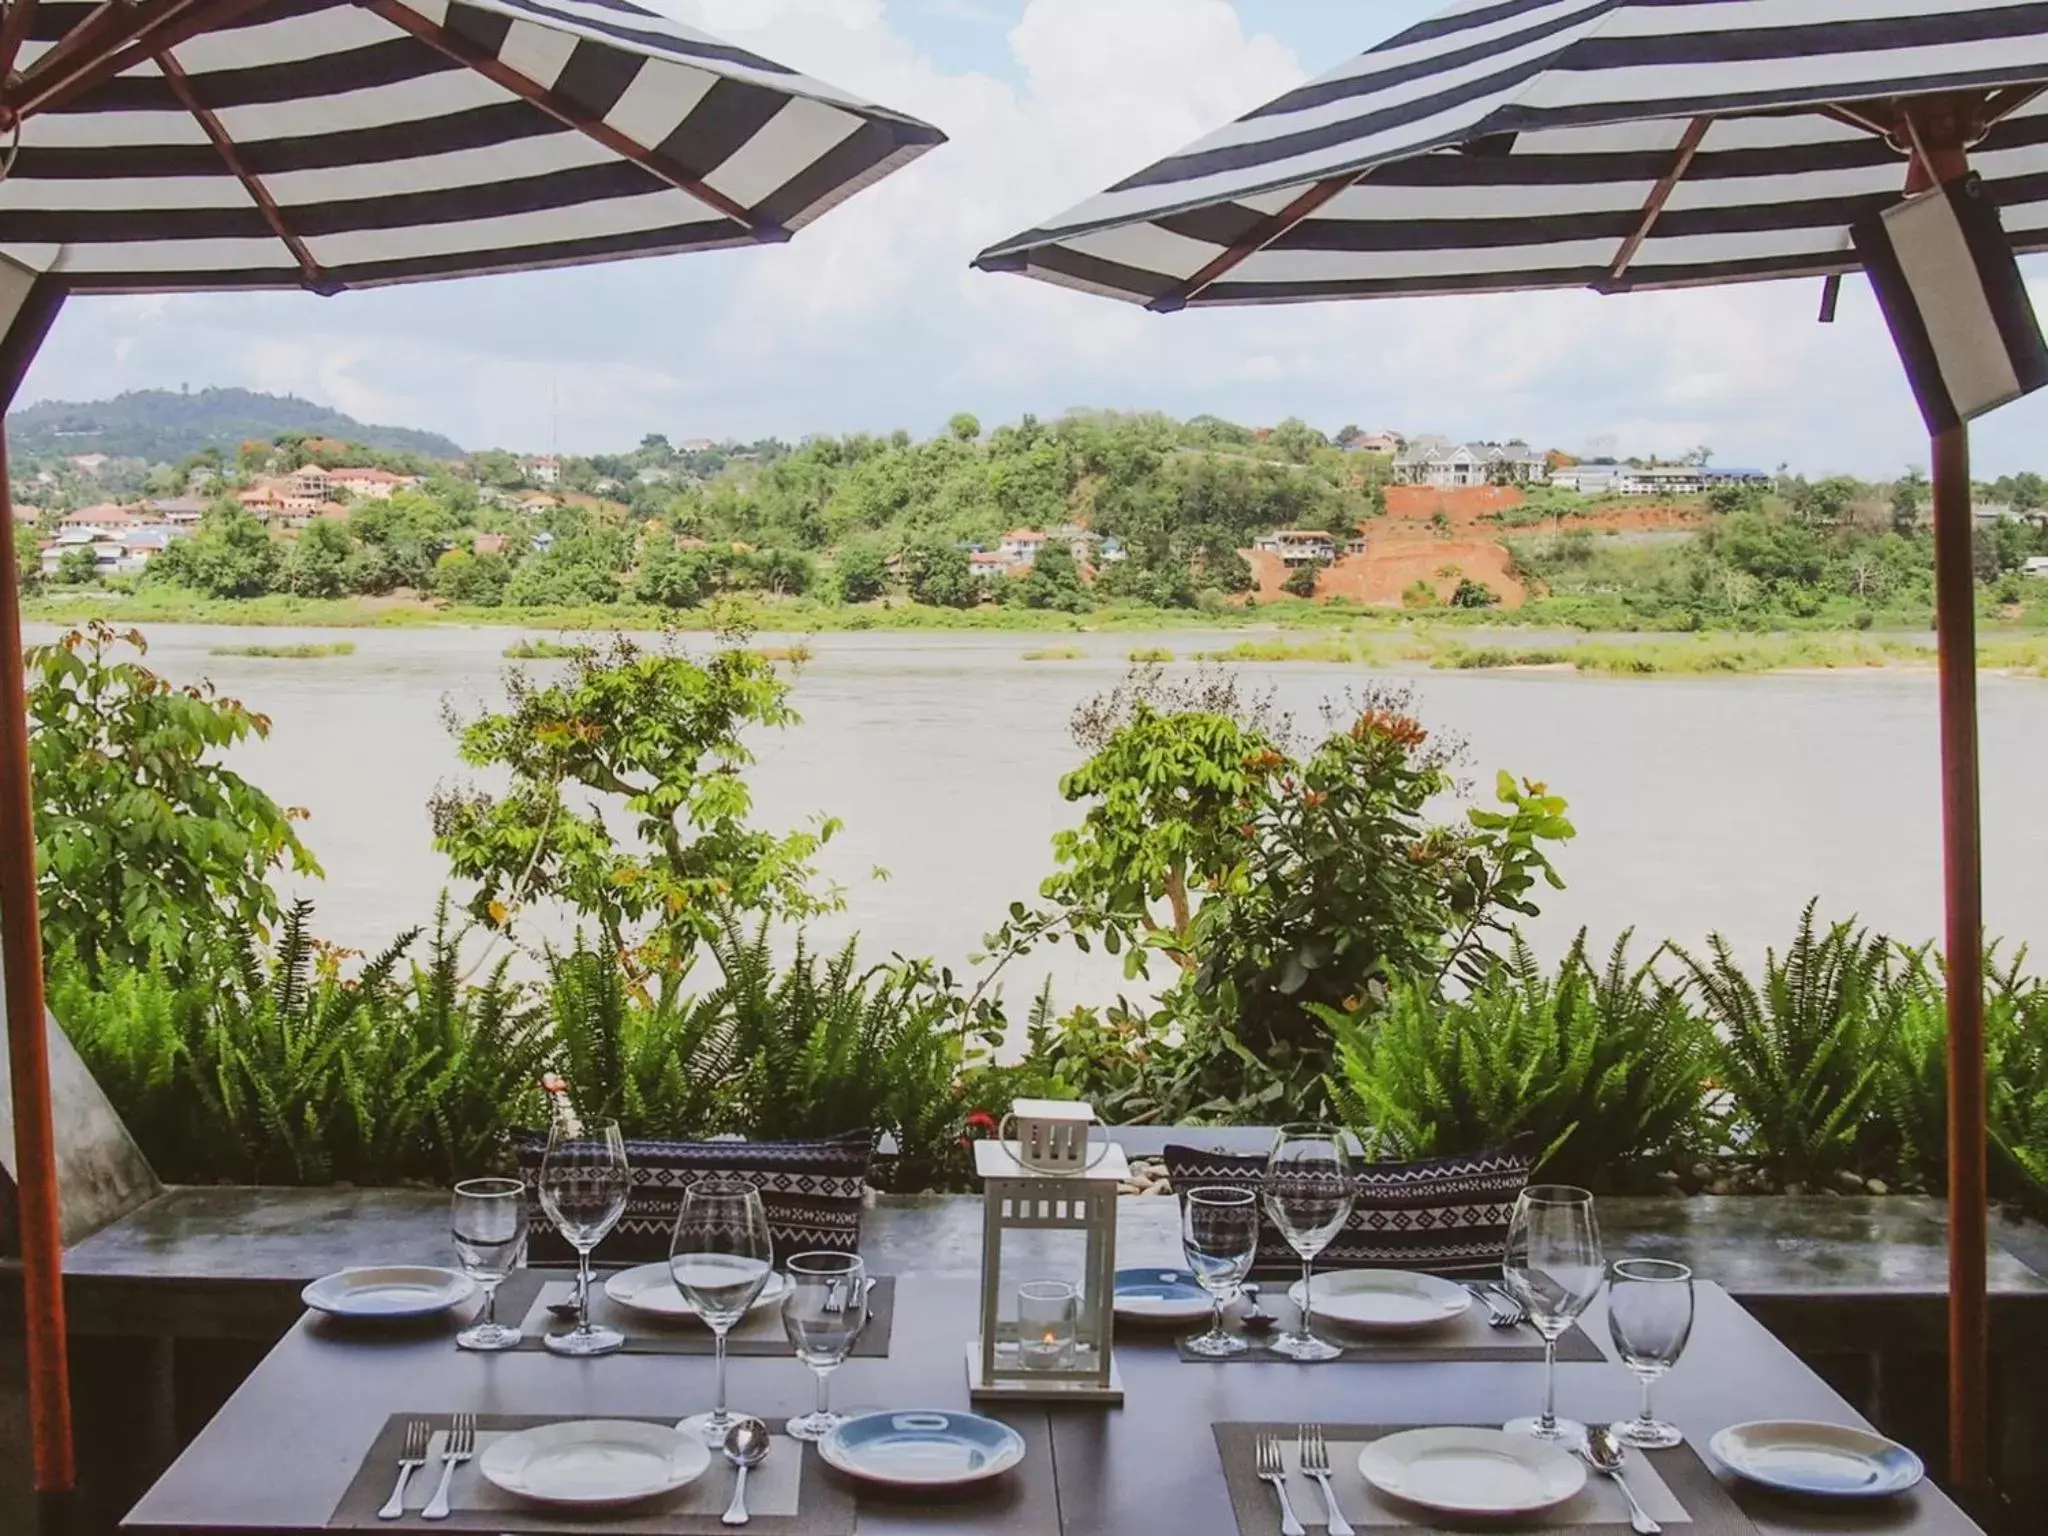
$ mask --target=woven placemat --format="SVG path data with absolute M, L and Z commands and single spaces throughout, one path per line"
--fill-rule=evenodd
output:
M 439 1483 L 441 1450 L 451 1421 L 449 1415 L 403 1414 L 388 1418 L 327 1524 L 328 1530 L 364 1533 L 402 1531 L 475 1531 L 497 1536 L 566 1536 L 587 1531 L 596 1536 L 711 1536 L 726 1529 L 719 1520 L 731 1496 L 736 1473 L 715 1451 L 710 1468 L 692 1484 L 672 1494 L 622 1507 L 585 1512 L 526 1503 L 484 1480 L 475 1458 L 457 1467 L 450 1485 L 450 1516 L 429 1523 L 420 1515 Z M 828 1475 L 814 1448 L 783 1436 L 781 1420 L 771 1420 L 771 1454 L 748 1476 L 749 1529 L 763 1536 L 853 1536 L 858 1523 L 853 1488 Z M 427 1465 L 411 1474 L 402 1517 L 385 1521 L 376 1514 L 391 1494 L 407 1424 L 421 1418 L 434 1427 Z M 543 1416 L 479 1415 L 478 1452 L 508 1433 L 560 1421 Z
M 1316 1336 L 1343 1347 L 1343 1354 L 1324 1364 L 1446 1362 L 1500 1363 L 1539 1362 L 1545 1357 L 1542 1341 L 1532 1324 L 1503 1329 L 1488 1325 L 1486 1308 L 1476 1302 L 1456 1317 L 1419 1332 L 1375 1334 L 1343 1327 L 1319 1316 L 1313 1325 Z M 1184 1329 L 1176 1340 L 1180 1360 L 1193 1363 L 1299 1363 L 1271 1350 L 1272 1339 L 1297 1325 L 1300 1309 L 1283 1295 L 1274 1297 L 1266 1306 L 1280 1320 L 1275 1327 L 1262 1331 L 1244 1331 L 1235 1312 L 1225 1312 L 1225 1329 L 1251 1346 L 1243 1353 L 1218 1358 L 1189 1352 L 1186 1341 L 1207 1331 L 1207 1325 Z M 1557 1360 L 1568 1363 L 1598 1363 L 1606 1358 L 1594 1342 L 1575 1322 L 1557 1342 Z
M 1371 1487 L 1358 1470 L 1358 1453 L 1366 1443 L 1413 1426 L 1322 1424 L 1330 1455 L 1332 1487 L 1340 1508 L 1354 1527 L 1429 1536 L 1455 1536 L 1474 1531 L 1542 1532 L 1559 1536 L 1632 1536 L 1627 1507 L 1619 1489 L 1608 1479 L 1589 1472 L 1586 1487 L 1571 1499 L 1544 1512 L 1503 1522 L 1497 1519 L 1464 1521 L 1396 1500 Z M 1631 1453 L 1626 1469 L 1631 1487 L 1650 1515 L 1676 1536 L 1757 1536 L 1757 1528 L 1691 1446 L 1682 1445 L 1669 1450 Z M 1312 1532 L 1327 1529 L 1327 1512 L 1318 1485 L 1299 1471 L 1297 1423 L 1234 1423 L 1213 1426 L 1240 1536 L 1278 1536 L 1281 1518 L 1275 1490 L 1255 1474 L 1255 1443 L 1260 1435 L 1278 1436 L 1282 1448 L 1287 1490 L 1297 1516 Z
M 607 1271 L 594 1272 L 590 1300 L 591 1321 L 618 1329 L 626 1338 L 623 1354 L 712 1355 L 715 1343 L 709 1329 L 694 1321 L 668 1322 L 615 1304 L 603 1291 Z M 522 1328 L 521 1351 L 545 1350 L 544 1335 L 568 1330 L 575 1325 L 549 1311 L 550 1304 L 574 1300 L 574 1271 L 529 1268 L 514 1275 L 499 1288 L 498 1318 Z M 727 1336 L 730 1355 L 787 1357 L 792 1354 L 777 1305 L 753 1309 Z M 896 1284 L 894 1276 L 879 1276 L 869 1296 L 869 1319 L 850 1352 L 851 1357 L 886 1358 L 892 1338 Z

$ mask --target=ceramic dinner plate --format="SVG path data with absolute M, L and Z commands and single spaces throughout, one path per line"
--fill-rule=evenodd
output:
M 1490 1428 L 1439 1427 L 1403 1431 L 1372 1442 L 1360 1451 L 1358 1466 L 1365 1481 L 1386 1494 L 1440 1512 L 1483 1517 L 1525 1515 L 1548 1509 L 1573 1497 L 1586 1485 L 1586 1469 L 1575 1455 L 1552 1444 Z
M 1881 1498 L 1902 1492 L 1922 1481 L 1925 1466 L 1912 1450 L 1874 1433 L 1850 1427 L 1803 1421 L 1759 1421 L 1725 1428 L 1708 1442 L 1713 1455 L 1740 1477 L 1782 1492 L 1838 1499 Z
M 667 1262 L 663 1261 L 623 1270 L 608 1277 L 604 1285 L 605 1294 L 614 1302 L 636 1312 L 676 1320 L 697 1318 L 696 1309 L 677 1287 Z M 749 1310 L 779 1303 L 789 1287 L 789 1281 L 783 1273 L 771 1271 L 767 1282 Z
M 1115 1271 L 1113 1311 L 1119 1319 L 1143 1323 L 1185 1323 L 1209 1320 L 1213 1315 L 1212 1301 L 1189 1270 L 1132 1267 Z
M 1316 1276 L 1313 1285 L 1313 1315 L 1350 1328 L 1384 1332 L 1404 1332 L 1436 1326 L 1460 1315 L 1471 1305 L 1472 1297 L 1463 1285 L 1431 1275 L 1391 1270 L 1351 1270 Z M 1301 1306 L 1303 1285 L 1297 1280 L 1287 1293 L 1297 1307 Z
M 466 1276 L 451 1270 L 420 1266 L 386 1266 L 349 1268 L 311 1282 L 302 1290 L 302 1300 L 308 1308 L 339 1318 L 393 1321 L 431 1316 L 460 1305 L 475 1294 L 476 1284 Z
M 1008 1425 L 973 1413 L 938 1411 L 877 1412 L 850 1418 L 818 1445 L 825 1463 L 857 1479 L 896 1488 L 943 1488 L 979 1482 L 1008 1471 L 1023 1460 L 1026 1448 L 1022 1436 Z
M 507 1435 L 488 1444 L 477 1461 L 481 1475 L 496 1487 L 523 1499 L 556 1506 L 599 1507 L 623 1505 L 678 1490 L 702 1475 L 710 1465 L 710 1452 L 700 1437 L 681 1433 L 670 1425 L 616 1420 L 555 1423 Z

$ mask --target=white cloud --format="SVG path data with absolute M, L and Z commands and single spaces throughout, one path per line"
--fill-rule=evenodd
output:
M 977 249 L 1050 215 L 1303 79 L 1307 65 L 1277 38 L 1248 30 L 1230 0 L 1011 0 L 1005 76 L 939 67 L 915 35 L 921 13 L 996 19 L 1005 8 L 972 0 L 660 0 L 707 30 L 943 126 L 953 141 L 819 221 L 788 246 L 345 296 L 242 295 L 78 301 L 29 380 L 28 397 L 84 397 L 145 385 L 240 383 L 307 394 L 366 417 L 433 427 L 468 443 L 597 448 L 630 444 L 648 430 L 681 436 L 936 427 L 957 408 L 994 420 L 1081 404 L 1215 412 L 1257 422 L 1295 413 L 1332 428 L 1350 421 L 1577 446 L 1610 436 L 1630 452 L 1713 445 L 1722 459 L 1889 473 L 1925 447 L 1874 305 L 1852 283 L 1835 327 L 1815 325 L 1816 283 L 1611 299 L 1569 293 L 1152 316 L 1127 306 L 967 269 Z M 2006 410 L 1980 433 L 1980 468 L 2025 462 L 2048 405 Z

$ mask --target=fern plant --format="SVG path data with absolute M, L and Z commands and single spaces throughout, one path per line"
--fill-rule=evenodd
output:
M 1710 1050 L 1705 1029 L 1677 989 L 1656 976 L 1652 962 L 1630 963 L 1628 932 L 1619 937 L 1602 966 L 1591 962 L 1582 930 L 1553 976 L 1540 964 L 1518 931 L 1464 998 L 1446 999 L 1428 982 L 1408 978 L 1390 989 L 1384 1008 L 1374 1015 L 1322 1014 L 1338 1035 L 1337 1074 L 1330 1091 L 1339 1113 L 1375 1155 L 1412 1157 L 1472 1152 L 1520 1139 L 1530 1145 L 1545 1178 L 1607 1189 L 1627 1182 L 1632 1171 L 1693 1149 L 1707 1138 L 1701 1088 Z
M 1803 909 L 1795 939 L 1782 955 L 1767 950 L 1759 986 L 1752 982 L 1721 935 L 1711 935 L 1705 960 L 1674 946 L 1716 1036 L 1715 1074 L 1728 1099 L 1735 1147 L 1789 1180 L 1808 1180 L 1848 1166 L 1870 1133 L 1888 1055 L 1896 1038 L 1901 992 L 1890 984 L 1891 944 L 1848 920 L 1820 930 L 1814 900 Z

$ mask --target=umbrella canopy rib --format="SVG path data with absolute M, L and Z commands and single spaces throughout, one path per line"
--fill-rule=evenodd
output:
M 155 61 L 174 91 L 213 144 L 232 175 L 241 182 L 278 237 L 299 264 L 306 286 L 316 292 L 336 292 L 336 286 L 325 274 L 303 241 L 289 228 L 278 205 L 260 179 L 248 171 L 219 118 L 199 101 L 189 78 L 168 50 L 156 55 Z
M 661 165 L 649 151 L 573 103 L 535 84 L 478 44 L 436 24 L 398 0 L 364 0 L 370 10 L 568 126 L 595 139 L 607 149 L 642 168 L 657 179 L 698 200 L 765 242 L 786 241 L 791 232 L 770 220 L 759 220 L 745 207 L 701 181 Z
M 1658 181 L 1644 205 L 1639 223 L 1624 242 L 1609 268 L 1607 281 L 1610 286 L 1620 283 L 1644 241 L 1648 238 L 1671 195 L 1685 175 L 1713 120 L 1707 115 L 1693 120 L 1687 127 L 1674 152 L 1671 168 Z

